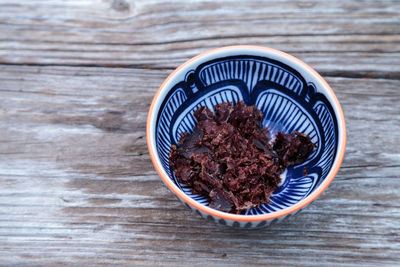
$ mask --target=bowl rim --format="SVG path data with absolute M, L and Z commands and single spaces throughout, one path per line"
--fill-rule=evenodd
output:
M 150 106 L 147 118 L 146 127 L 146 136 L 149 153 L 154 166 L 165 184 L 183 201 L 193 207 L 207 214 L 223 219 L 234 221 L 248 222 L 265 221 L 281 217 L 297 211 L 306 206 L 318 197 L 329 185 L 333 180 L 337 173 L 342 163 L 344 157 L 347 139 L 345 119 L 342 108 L 334 92 L 327 82 L 322 78 L 323 77 L 307 64 L 295 57 L 282 51 L 267 47 L 252 45 L 235 45 L 231 46 L 226 46 L 213 49 L 203 52 L 191 58 L 182 64 L 171 73 L 163 82 L 157 91 Z M 228 50 L 242 50 L 240 49 L 255 50 L 272 54 L 276 54 L 287 59 L 289 61 L 295 62 L 307 70 L 316 77 L 330 94 L 338 116 L 338 134 L 340 138 L 338 140 L 338 155 L 332 167 L 324 181 L 308 196 L 292 206 L 285 208 L 281 210 L 265 214 L 257 215 L 247 215 L 235 214 L 219 211 L 201 204 L 190 197 L 177 187 L 167 175 L 157 158 L 157 153 L 155 149 L 155 135 L 153 140 L 151 133 L 156 133 L 152 127 L 152 121 L 156 119 L 154 110 L 157 100 L 165 86 L 179 71 L 195 61 L 211 54 L 216 54 Z

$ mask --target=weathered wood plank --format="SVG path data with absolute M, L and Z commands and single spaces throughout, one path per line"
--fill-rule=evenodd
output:
M 85 156 L 106 151 L 105 163 L 111 151 L 118 156 L 128 153 L 132 156 L 140 156 L 147 157 L 144 135 L 145 121 L 150 101 L 158 86 L 166 76 L 169 71 L 163 70 L 121 69 L 109 68 L 38 67 L 5 66 L 0 68 L 0 77 L 4 82 L 0 89 L 4 97 L 2 103 L 4 122 L 8 121 L 8 125 L 4 127 L 10 136 L 19 136 L 20 140 L 26 140 L 31 133 L 40 132 L 39 136 L 44 140 L 52 139 L 64 131 L 77 131 L 77 135 L 86 136 L 83 140 L 81 137 L 58 144 L 49 143 L 41 145 L 43 153 L 59 145 L 64 145 L 61 156 L 81 163 L 85 162 L 85 158 L 77 158 L 75 154 L 82 151 L 69 150 L 69 145 L 72 141 L 86 144 Z M 348 123 L 349 138 L 346 156 L 350 165 L 362 166 L 367 165 L 393 165 L 400 164 L 397 147 L 392 145 L 398 141 L 399 136 L 395 133 L 399 132 L 400 119 L 398 105 L 400 98 L 399 90 L 400 80 L 368 79 L 329 78 L 327 80 L 336 91 L 343 106 Z M 107 141 L 97 146 L 90 146 L 98 142 L 94 140 L 88 144 L 90 133 Z M 13 134 L 11 125 L 18 129 L 30 128 L 25 135 Z M 67 130 L 56 129 L 47 132 L 48 138 L 42 132 L 53 125 Z M 124 143 L 116 147 L 114 142 L 120 142 L 123 135 L 130 133 Z M 17 152 L 24 151 L 12 142 L 11 147 Z M 107 136 L 97 135 L 103 131 L 109 132 Z M 75 127 L 83 128 L 81 134 Z M 103 162 L 98 162 L 99 172 Z M 139 142 L 140 147 L 135 147 L 135 142 Z M 147 169 L 152 170 L 150 161 Z M 28 126 L 24 126 L 23 122 L 29 122 Z M 374 127 L 370 127 L 371 123 L 375 123 Z
M 145 117 L 152 95 L 169 71 L 160 70 L 78 67 L 0 66 L 1 113 L 0 130 L 0 236 L 6 239 L 0 257 L 6 263 L 36 262 L 51 264 L 56 262 L 103 263 L 177 264 L 183 256 L 187 262 L 199 263 L 205 260 L 217 265 L 232 263 L 318 265 L 340 263 L 353 265 L 356 258 L 363 265 L 383 263 L 394 264 L 399 261 L 400 241 L 397 222 L 400 218 L 399 196 L 396 189 L 399 185 L 400 160 L 397 148 L 392 146 L 398 136 L 391 134 L 400 130 L 395 108 L 399 99 L 399 80 L 369 79 L 327 78 L 338 94 L 347 116 L 349 137 L 347 153 L 343 167 L 332 185 L 321 197 L 297 216 L 284 223 L 262 231 L 240 231 L 214 226 L 193 214 L 180 204 L 159 180 L 147 155 L 144 135 Z M 374 108 L 384 101 L 387 107 Z M 369 123 L 377 123 L 372 130 Z
M 112 9 L 113 1 L 99 1 L 69 2 L 53 4 L 29 1 L 19 4 L 5 5 L 0 12 L 0 62 L 10 64 L 42 64 L 120 66 L 131 66 L 155 68 L 174 68 L 188 58 L 207 49 L 225 45 L 240 44 L 266 45 L 292 53 L 314 66 L 318 70 L 330 76 L 346 76 L 393 78 L 400 79 L 400 70 L 396 60 L 399 56 L 399 19 L 400 7 L 398 2 L 377 3 L 373 1 L 362 3 L 350 3 L 339 1 L 335 3 L 324 2 L 294 3 L 290 1 L 277 1 L 267 5 L 249 1 L 233 4 L 229 0 L 216 3 L 192 2 L 172 2 L 174 3 L 119 1 L 126 3 L 125 8 Z M 204 12 L 211 8 L 214 12 Z
M 317 1 L 301 2 L 282 0 L 261 4 L 257 1 L 219 1 L 215 3 L 203 1 L 130 1 L 126 0 L 102 1 L 0 1 L 0 260 L 2 264 L 55 265 L 100 265 L 119 264 L 160 265 L 280 265 L 339 265 L 356 266 L 397 265 L 400 261 L 400 198 L 398 191 L 400 184 L 400 89 L 400 18 L 399 1 Z M 343 166 L 331 186 L 316 201 L 290 220 L 261 231 L 243 231 L 217 226 L 200 218 L 182 206 L 161 182 L 150 161 L 145 142 L 145 122 L 150 102 L 155 92 L 170 71 L 189 58 L 210 48 L 233 44 L 255 44 L 269 46 L 289 52 L 308 63 L 326 77 L 338 96 L 345 113 L 348 130 L 348 143 Z

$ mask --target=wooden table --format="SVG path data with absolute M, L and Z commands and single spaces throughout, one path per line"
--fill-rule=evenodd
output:
M 15 1 L 0 0 L 0 264 L 10 266 L 16 264 L 37 265 L 105 265 L 114 264 L 210 266 L 231 265 L 357 265 L 366 266 L 400 266 L 400 1 L 295 1 L 279 0 L 271 2 L 235 1 L 132 1 L 125 0 Z M 150 102 L 160 84 L 172 70 L 192 56 L 209 49 L 231 44 L 252 44 L 272 47 L 291 53 L 309 64 L 322 74 L 334 89 L 344 109 L 348 130 L 348 144 L 342 168 L 332 184 L 316 201 L 290 220 L 263 230 L 238 230 L 215 225 L 201 218 L 184 207 L 162 183 L 149 158 L 145 138 L 145 122 Z

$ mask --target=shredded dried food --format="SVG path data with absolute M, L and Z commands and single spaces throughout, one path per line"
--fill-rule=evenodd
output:
M 194 112 L 194 116 L 197 120 L 197 124 L 194 128 L 192 134 L 184 133 L 181 136 L 177 146 L 173 145 L 170 152 L 170 164 L 179 182 L 191 187 L 193 193 L 208 196 L 210 207 L 218 210 L 238 214 L 253 207 L 269 202 L 269 197 L 278 187 L 281 180 L 280 175 L 285 168 L 305 162 L 315 147 L 308 136 L 296 131 L 291 135 L 279 131 L 272 143 L 268 129 L 262 127 L 263 114 L 254 106 L 247 106 L 243 101 L 239 101 L 234 107 L 231 102 L 218 104 L 213 107 L 214 113 L 206 107 L 201 107 Z

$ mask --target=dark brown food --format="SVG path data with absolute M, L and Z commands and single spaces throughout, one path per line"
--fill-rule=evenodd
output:
M 303 134 L 296 131 L 292 132 L 297 137 L 280 132 L 278 132 L 273 147 L 274 150 L 277 154 L 280 160 L 282 165 L 287 166 L 297 165 L 303 163 L 307 158 L 311 154 L 315 147 L 311 141 L 309 136 Z
M 304 162 L 312 152 L 315 146 L 306 135 L 293 131 L 294 136 L 279 132 L 271 147 L 268 129 L 262 128 L 261 122 L 264 115 L 254 106 L 246 106 L 243 101 L 239 101 L 234 107 L 231 103 L 224 103 L 214 106 L 215 113 L 205 107 L 201 107 L 195 111 L 194 115 L 198 122 L 191 134 L 184 133 L 181 137 L 177 146 L 172 146 L 170 153 L 170 163 L 179 182 L 191 186 L 193 194 L 200 194 L 208 197 L 210 201 L 210 207 L 226 212 L 239 213 L 246 210 L 264 203 L 268 203 L 270 195 L 276 190 L 281 180 L 280 175 L 286 167 Z

